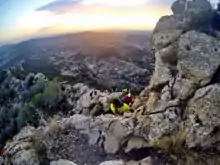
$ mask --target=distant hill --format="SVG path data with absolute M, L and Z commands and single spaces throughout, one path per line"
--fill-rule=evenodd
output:
M 30 72 L 41 72 L 50 77 L 59 76 L 71 82 L 83 82 L 91 85 L 109 87 L 114 84 L 118 85 L 120 87 L 128 86 L 133 88 L 137 92 L 146 85 L 146 79 L 152 71 L 153 60 L 149 55 L 149 43 L 151 32 L 147 31 L 107 31 L 93 32 L 87 31 L 85 32 L 75 33 L 49 37 L 32 39 L 12 45 L 6 45 L 0 48 L 0 68 L 5 69 L 13 67 Z

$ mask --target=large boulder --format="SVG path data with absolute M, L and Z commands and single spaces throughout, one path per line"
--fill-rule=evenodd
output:
M 213 11 L 210 3 L 206 0 L 198 0 L 192 1 L 182 0 L 178 0 L 173 4 L 172 9 L 174 14 L 170 16 L 165 16 L 160 19 L 156 26 L 154 30 L 154 34 L 152 37 L 151 49 L 153 49 L 157 51 L 171 44 L 180 37 L 180 35 L 184 33 L 186 31 L 200 27 L 205 23 L 206 23 L 211 20 L 213 15 Z
M 40 162 L 38 156 L 34 147 L 33 139 L 35 135 L 35 128 L 31 127 L 26 127 L 22 129 L 21 132 L 14 137 L 12 142 L 6 144 L 5 148 L 4 149 L 4 164 L 7 165 L 12 165 L 10 164 L 17 165 L 40 165 Z
M 179 41 L 178 58 L 178 62 L 177 67 L 180 73 L 185 77 L 193 82 L 202 86 L 206 85 L 212 78 L 219 66 L 220 62 L 220 44 L 219 40 L 205 34 L 194 31 L 190 31 L 183 35 L 181 37 Z
M 173 13 L 176 14 L 183 14 L 190 13 L 194 14 L 198 16 L 203 16 L 203 13 L 205 13 L 212 10 L 211 6 L 209 2 L 210 1 L 204 0 L 196 0 L 192 1 L 186 0 L 178 0 L 174 2 L 171 8 Z
M 187 125 L 187 136 L 186 141 L 188 146 L 191 147 L 195 147 L 208 148 L 212 147 L 220 149 L 218 143 L 220 139 L 219 135 L 220 115 L 220 85 L 218 84 L 214 84 L 216 85 L 212 85 L 199 89 L 195 94 L 195 95 L 190 101 L 187 107 L 188 114 L 188 118 L 186 123 Z

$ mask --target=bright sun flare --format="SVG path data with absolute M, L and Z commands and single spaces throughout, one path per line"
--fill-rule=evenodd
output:
M 158 7 L 152 7 L 148 6 L 131 8 L 131 7 L 126 8 L 114 7 L 110 7 L 107 5 L 101 5 L 99 6 L 91 4 L 88 4 L 87 7 L 80 7 L 66 13 L 62 14 L 55 14 L 48 11 L 38 11 L 21 18 L 17 22 L 17 27 L 22 30 L 26 33 L 30 34 L 31 33 L 35 34 L 40 32 L 44 34 L 64 32 L 67 31 L 97 30 L 102 29 L 119 29 L 124 30 L 122 29 L 131 30 L 148 30 L 153 29 L 159 19 L 161 15 L 169 14 L 170 10 Z M 141 0 L 138 2 L 137 0 L 136 4 L 142 3 Z M 111 4 L 119 6 L 121 4 Z M 42 30 L 47 29 L 47 32 Z M 133 0 L 130 2 L 134 2 Z M 135 5 L 134 3 L 131 5 Z

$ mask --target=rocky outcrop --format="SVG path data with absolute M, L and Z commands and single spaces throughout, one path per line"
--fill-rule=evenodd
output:
M 208 148 L 212 147 L 217 149 L 218 151 L 220 146 L 219 147 L 218 143 L 220 139 L 219 134 L 219 125 L 220 125 L 219 121 L 220 117 L 219 114 L 220 108 L 219 110 L 220 104 L 220 88 L 219 84 L 214 84 L 197 90 L 194 96 L 190 101 L 187 107 L 188 114 L 187 127 L 187 135 L 186 142 L 189 147 L 195 147 Z
M 174 14 L 170 16 L 165 16 L 160 19 L 156 26 L 154 30 L 154 33 L 152 39 L 151 48 L 156 50 L 157 51 L 175 42 L 180 36 L 182 34 L 187 31 L 203 26 L 203 24 L 208 22 L 212 18 L 213 12 L 211 5 L 207 0 L 197 0 L 193 1 L 183 0 L 178 0 L 173 4 L 172 9 L 172 10 Z
M 92 145 L 97 145 L 100 147 L 104 147 L 105 152 L 111 154 L 115 154 L 123 149 L 126 152 L 128 152 L 135 148 L 140 148 L 147 145 L 147 132 L 148 120 L 146 117 L 135 119 L 131 117 L 115 117 L 112 115 L 99 116 L 95 118 L 88 117 L 80 115 L 75 115 L 71 117 L 63 120 L 57 123 L 59 128 L 65 129 L 66 128 L 71 128 L 80 131 L 80 133 L 84 134 L 88 136 L 89 144 Z M 128 144 L 123 147 L 122 149 L 123 144 Z
M 213 11 L 210 4 L 207 0 L 190 1 L 182 0 L 177 0 L 172 7 L 173 15 L 162 17 L 155 28 L 152 38 L 152 48 L 156 59 L 155 66 L 155 71 L 153 75 L 148 90 L 142 91 L 148 94 L 145 96 L 139 96 L 138 100 L 143 100 L 147 98 L 145 102 L 140 106 L 144 107 L 144 113 L 150 115 L 150 124 L 148 138 L 151 143 L 157 142 L 164 138 L 178 135 L 180 132 L 185 138 L 187 148 L 200 148 L 201 150 L 212 149 L 219 150 L 219 135 L 218 126 L 219 128 L 218 103 L 220 100 L 218 96 L 219 88 L 219 82 L 216 78 L 220 65 L 220 52 L 219 54 L 220 43 L 219 39 L 212 36 L 199 30 L 203 25 L 211 23 L 213 16 Z
M 205 85 L 210 82 L 210 81 L 217 70 L 219 66 L 220 62 L 219 58 L 220 56 L 219 51 L 220 53 L 220 43 L 218 39 L 212 37 L 205 34 L 194 31 L 190 31 L 183 35 L 181 37 L 179 41 L 179 48 L 177 51 L 178 60 L 177 64 L 177 68 L 179 72 L 180 75 L 183 76 L 192 82 L 199 85 L 200 87 Z
M 77 84 L 73 86 L 68 86 L 67 84 L 66 93 L 68 102 L 73 106 L 73 110 L 72 113 L 77 114 L 81 114 L 85 115 L 96 116 L 108 111 L 111 103 L 113 99 L 119 98 L 122 96 L 122 92 L 109 93 L 107 92 L 102 92 L 99 90 L 98 90 L 91 88 L 84 84 Z
M 122 163 L 124 165 L 140 164 L 147 165 L 165 165 L 166 161 L 168 165 L 173 165 L 168 158 L 164 157 L 160 152 L 156 152 L 150 149 L 147 149 L 148 145 L 147 141 L 148 127 L 148 119 L 146 117 L 140 117 L 136 119 L 132 117 L 115 117 L 111 115 L 100 116 L 94 118 L 81 115 L 74 115 L 74 116 L 51 123 L 45 127 L 40 127 L 36 130 L 31 127 L 26 127 L 14 138 L 12 143 L 8 143 L 4 150 L 6 156 L 5 161 L 6 165 L 12 163 L 15 165 L 19 165 L 22 163 L 38 165 L 39 163 L 44 164 L 48 164 L 49 161 L 51 165 L 69 165 L 73 164 L 82 165 L 86 164 L 90 165 Z M 42 147 L 45 150 L 38 150 Z M 46 160 L 42 158 L 42 156 L 46 158 Z M 19 145 L 19 148 L 14 146 Z M 25 146 L 29 146 L 26 149 Z M 143 148 L 147 148 L 142 151 Z
M 10 164 L 17 165 L 40 165 L 40 161 L 36 152 L 36 151 L 33 146 L 34 146 L 33 139 L 35 135 L 35 128 L 31 127 L 24 127 L 26 128 L 22 129 L 20 133 L 14 137 L 12 142 L 6 144 L 3 154 L 4 156 L 4 164 L 7 165 L 12 165 Z

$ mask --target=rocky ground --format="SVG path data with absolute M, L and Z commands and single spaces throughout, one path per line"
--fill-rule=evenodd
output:
M 14 137 L 12 142 L 8 142 L 3 151 L 5 165 L 19 165 L 23 164 L 30 165 L 48 164 L 55 165 L 87 164 L 96 165 L 185 165 L 220 165 L 220 142 L 219 122 L 220 88 L 219 84 L 220 48 L 219 32 L 216 28 L 216 24 L 213 24 L 213 19 L 219 13 L 213 10 L 210 3 L 206 0 L 196 0 L 192 1 L 178 0 L 172 6 L 173 15 L 162 17 L 157 24 L 152 37 L 151 47 L 156 59 L 155 64 L 155 70 L 150 82 L 149 86 L 145 88 L 135 100 L 133 105 L 134 113 L 127 113 L 122 116 L 104 115 L 99 115 L 107 110 L 112 99 L 121 95 L 121 93 L 108 93 L 104 94 L 83 84 L 77 84 L 74 86 L 67 86 L 65 91 L 68 96 L 67 100 L 73 107 L 71 115 L 56 117 L 37 128 L 29 127 L 25 127 L 19 134 Z

